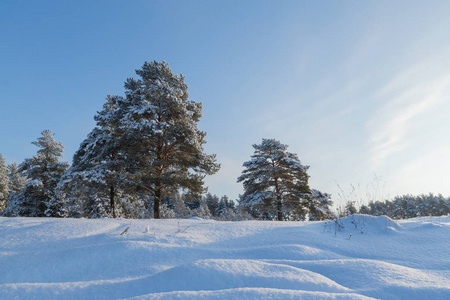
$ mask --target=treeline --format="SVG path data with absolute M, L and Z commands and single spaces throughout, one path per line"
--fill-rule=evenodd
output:
M 5 216 L 50 217 L 80 217 L 97 218 L 101 217 L 148 218 L 182 218 L 196 216 L 228 220 L 245 219 L 286 220 L 320 220 L 333 217 L 329 209 L 332 204 L 329 195 L 310 188 L 308 182 L 307 166 L 302 165 L 296 154 L 287 152 L 287 146 L 273 139 L 264 139 L 260 145 L 254 145 L 255 152 L 250 161 L 244 163 L 245 170 L 238 181 L 243 183 L 245 192 L 237 201 L 205 193 L 204 178 L 217 172 L 220 168 L 215 155 L 205 154 L 203 150 L 206 134 L 198 129 L 197 124 L 202 115 L 202 104 L 189 99 L 184 76 L 173 74 L 166 62 L 147 62 L 137 71 L 138 79 L 129 78 L 125 83 L 125 96 L 108 96 L 102 110 L 95 115 L 96 127 L 91 131 L 75 153 L 71 165 L 59 161 L 63 152 L 63 144 L 54 140 L 54 135 L 47 129 L 33 144 L 38 147 L 37 154 L 18 165 L 6 166 L 4 160 L 0 155 L 0 211 Z
M 155 202 L 153 196 L 143 189 L 139 189 L 137 184 L 130 182 L 116 186 L 112 193 L 101 177 L 92 177 L 93 169 L 88 169 L 74 179 L 74 167 L 59 161 L 63 151 L 62 143 L 55 141 L 54 136 L 48 129 L 33 143 L 39 148 L 36 155 L 26 160 L 19 165 L 13 164 L 6 166 L 5 161 L 0 153 L 0 212 L 4 216 L 94 218 L 110 217 L 133 218 L 155 218 L 153 214 Z M 236 200 L 232 200 L 225 196 L 219 197 L 210 193 L 200 195 L 187 191 L 174 190 L 161 199 L 160 218 L 188 218 L 192 217 L 211 218 L 219 220 L 249 220 L 253 219 L 266 220 L 321 220 L 335 218 L 330 209 L 332 204 L 330 195 L 310 188 L 307 182 L 309 177 L 306 172 L 308 167 L 301 165 L 296 156 L 286 151 L 287 146 L 275 140 L 263 140 L 262 145 L 253 145 L 257 150 L 251 161 L 244 163 L 244 166 L 254 165 L 253 171 L 247 168 L 238 181 L 246 180 L 245 193 Z M 87 177 L 86 181 L 80 180 Z
M 141 218 L 153 218 L 153 198 L 139 189 L 134 193 L 130 190 L 126 191 L 120 190 L 115 192 L 117 198 L 112 207 L 108 195 L 100 193 L 90 193 L 85 189 L 76 190 L 81 187 L 67 180 L 71 171 L 67 163 L 58 161 L 58 157 L 62 156 L 62 143 L 54 141 L 54 135 L 46 129 L 34 144 L 40 148 L 35 156 L 24 161 L 19 166 L 15 163 L 7 166 L 4 159 L 0 153 L 0 214 L 9 217 L 23 216 L 28 217 L 71 217 L 100 218 L 104 217 Z M 193 194 L 181 194 L 177 192 L 169 196 L 163 197 L 161 209 L 161 218 L 186 218 L 193 217 L 214 218 L 220 220 L 237 220 L 250 219 L 251 217 L 244 213 L 240 213 L 234 202 L 226 196 L 220 197 L 209 193 L 196 198 Z
M 442 194 L 435 195 L 431 193 L 427 195 L 424 194 L 416 196 L 410 195 L 396 196 L 393 200 L 377 201 L 370 201 L 367 205 L 363 204 L 357 209 L 355 201 L 349 201 L 340 213 L 341 216 L 351 215 L 356 213 L 365 214 L 376 216 L 385 215 L 395 219 L 402 219 L 427 216 L 441 216 L 450 214 L 450 197 L 445 198 Z

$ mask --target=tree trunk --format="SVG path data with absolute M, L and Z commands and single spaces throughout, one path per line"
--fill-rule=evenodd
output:
M 164 154 L 163 147 L 164 149 L 164 144 L 163 140 L 159 137 L 158 143 L 158 147 L 156 153 L 156 157 L 158 162 L 157 171 L 157 178 L 155 183 L 154 202 L 154 218 L 157 219 L 161 219 L 161 214 L 160 210 L 162 193 L 162 175 L 164 167 L 163 166 Z M 162 123 L 162 119 L 161 117 L 162 113 L 160 113 L 158 117 L 158 121 Z M 161 102 L 159 107 L 161 111 L 161 106 Z
M 278 199 L 277 202 L 277 219 L 278 221 L 282 221 L 283 220 L 282 216 L 281 205 L 282 207 L 281 200 L 282 199 Z
M 115 205 L 115 192 L 114 185 L 111 185 L 110 190 L 110 204 L 113 218 L 116 218 Z
M 159 180 L 156 184 L 156 187 L 154 201 L 154 218 L 157 219 L 161 219 L 160 206 L 161 206 L 162 184 Z
M 275 190 L 277 198 L 277 219 L 278 221 L 282 221 L 283 220 L 282 213 L 281 208 L 282 210 L 282 203 L 281 194 L 279 188 L 278 182 L 278 178 L 276 176 L 275 181 Z

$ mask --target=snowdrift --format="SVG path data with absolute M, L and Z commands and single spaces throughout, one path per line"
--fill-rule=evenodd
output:
M 0 218 L 0 299 L 263 299 L 450 299 L 450 217 L 419 218 L 401 221 L 395 221 L 385 217 L 354 215 L 336 222 L 271 222 L 259 221 L 225 222 L 198 219 L 182 220 L 121 220 L 99 219 Z

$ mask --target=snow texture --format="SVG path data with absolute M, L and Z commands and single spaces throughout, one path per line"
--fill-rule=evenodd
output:
M 335 221 L 319 222 L 288 222 L 256 221 L 224 222 L 194 218 L 186 220 L 57 219 L 47 218 L 0 218 L 0 299 L 301 299 L 450 299 L 450 217 L 433 217 L 394 221 L 388 218 L 354 215 L 341 220 L 338 232 Z

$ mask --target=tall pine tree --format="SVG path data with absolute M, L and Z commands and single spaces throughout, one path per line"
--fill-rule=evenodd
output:
M 250 160 L 244 163 L 244 170 L 238 180 L 238 182 L 243 182 L 244 192 L 240 200 L 240 206 L 245 208 L 255 216 L 270 219 L 276 218 L 278 220 L 303 218 L 307 211 L 308 199 L 311 192 L 308 183 L 307 166 L 302 165 L 296 154 L 287 152 L 287 146 L 274 139 L 263 139 L 261 144 L 252 146 L 256 149 Z
M 118 101 L 120 113 L 119 129 L 123 132 L 122 139 L 124 155 L 127 159 L 127 170 L 131 180 L 139 184 L 141 188 L 148 192 L 153 200 L 154 215 L 157 219 L 161 218 L 160 210 L 161 200 L 165 197 L 173 195 L 180 189 L 188 190 L 194 193 L 203 193 L 203 180 L 206 175 L 214 174 L 219 168 L 214 155 L 208 155 L 203 152 L 206 133 L 199 130 L 197 124 L 202 115 L 202 104 L 188 99 L 187 86 L 182 75 L 174 75 L 166 62 L 147 62 L 135 73 L 141 78 L 137 79 L 130 78 L 125 82 L 126 97 Z
M 136 191 L 144 191 L 149 194 L 149 207 L 153 207 L 155 219 L 161 218 L 161 200 L 174 195 L 181 190 L 187 190 L 193 193 L 203 193 L 203 176 L 215 173 L 219 168 L 214 155 L 203 154 L 206 133 L 199 130 L 197 124 L 202 114 L 202 104 L 188 99 L 187 86 L 182 75 L 174 75 L 165 62 L 146 62 L 141 69 L 135 71 L 139 79 L 129 78 L 125 83 L 125 97 L 109 96 L 103 110 L 96 116 L 97 126 L 80 147 L 74 157 L 74 161 L 70 171 L 64 178 L 64 185 L 69 186 L 83 181 L 97 184 L 100 188 L 97 193 L 109 191 L 110 206 L 114 215 L 117 192 L 132 187 Z

